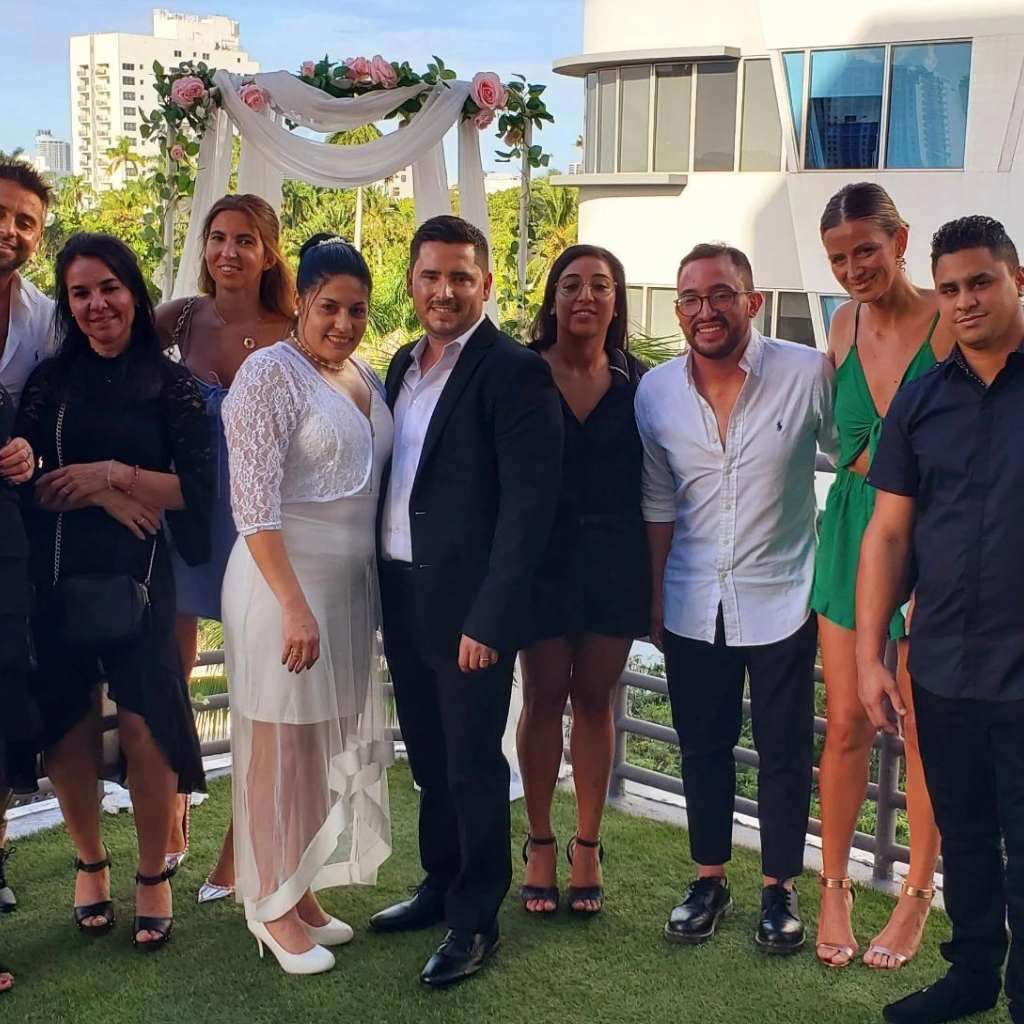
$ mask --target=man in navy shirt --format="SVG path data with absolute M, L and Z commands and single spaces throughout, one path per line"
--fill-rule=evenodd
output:
M 932 263 L 941 314 L 952 327 L 958 342 L 947 360 L 899 392 L 890 408 L 868 481 L 879 490 L 875 512 L 862 545 L 857 591 L 859 694 L 874 725 L 893 734 L 906 710 L 882 659 L 886 625 L 896 605 L 913 589 L 914 605 L 909 662 L 921 756 L 942 842 L 946 907 L 952 922 L 952 939 L 941 948 L 952 967 L 940 981 L 884 1008 L 883 1017 L 892 1024 L 938 1024 L 994 1007 L 1000 988 L 1000 973 L 1009 947 L 1005 986 L 1013 1022 L 1024 1024 L 1024 355 L 1023 268 L 1003 226 L 989 217 L 971 216 L 943 225 L 932 239 Z

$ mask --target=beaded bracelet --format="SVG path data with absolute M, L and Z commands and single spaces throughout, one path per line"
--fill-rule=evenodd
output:
M 139 480 L 140 474 L 139 466 L 136 464 L 133 468 L 133 474 L 131 482 L 125 492 L 126 496 L 131 496 Z

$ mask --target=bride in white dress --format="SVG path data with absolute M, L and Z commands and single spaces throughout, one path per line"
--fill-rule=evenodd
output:
M 303 246 L 298 272 L 299 312 L 293 336 L 252 354 L 240 368 L 222 408 L 230 462 L 232 508 L 239 533 L 223 582 L 223 606 L 226 664 L 231 696 L 236 891 L 261 954 L 267 945 L 288 973 L 319 973 L 335 965 L 329 947 L 352 938 L 352 928 L 322 911 L 314 892 L 328 886 L 375 883 L 377 869 L 391 852 L 386 779 L 393 748 L 384 709 L 375 546 L 375 518 L 381 476 L 392 446 L 393 424 L 381 387 L 370 368 L 353 356 L 366 328 L 371 278 L 361 254 L 338 237 L 320 235 Z

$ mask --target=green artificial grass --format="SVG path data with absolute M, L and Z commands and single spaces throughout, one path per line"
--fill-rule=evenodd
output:
M 93 941 L 78 934 L 71 921 L 72 850 L 60 827 L 21 841 L 7 871 L 20 901 L 18 912 L 0 918 L 0 957 L 16 971 L 16 989 L 0 998 L 0 1020 L 24 1024 L 191 1024 L 195 1022 L 226 1024 L 441 1024 L 554 1024 L 642 1022 L 653 1024 L 864 1024 L 881 1021 L 881 1005 L 934 979 L 943 969 L 937 943 L 947 934 L 948 922 L 940 912 L 933 913 L 921 954 L 901 972 L 885 975 L 858 964 L 837 972 L 816 964 L 812 944 L 818 899 L 810 874 L 799 885 L 809 937 L 804 952 L 791 958 L 769 958 L 751 943 L 758 910 L 760 875 L 756 854 L 738 850 L 730 872 L 737 908 L 712 943 L 700 948 L 671 947 L 662 937 L 663 922 L 692 873 L 683 830 L 610 810 L 604 824 L 606 908 L 596 919 L 574 920 L 563 910 L 547 920 L 526 916 L 515 895 L 520 869 L 501 914 L 503 946 L 482 974 L 448 991 L 425 990 L 417 975 L 443 930 L 389 936 L 371 935 L 364 926 L 370 913 L 407 894 L 405 887 L 420 879 L 416 850 L 416 799 L 405 764 L 390 773 L 395 854 L 381 871 L 378 887 L 330 890 L 320 895 L 327 910 L 356 926 L 356 940 L 338 950 L 335 971 L 315 977 L 286 977 L 269 954 L 261 963 L 238 906 L 230 902 L 197 906 L 194 896 L 219 848 L 231 804 L 227 779 L 211 784 L 211 798 L 193 812 L 191 853 L 175 880 L 176 922 L 172 943 L 158 955 L 142 955 L 130 946 L 135 837 L 129 815 L 104 816 L 105 837 L 114 860 L 113 889 L 119 921 L 111 935 Z M 876 891 L 858 890 L 854 923 L 863 947 L 884 922 L 893 902 Z M 572 798 L 558 795 L 555 821 L 561 849 L 573 829 Z M 514 836 L 524 834 L 522 801 L 513 810 Z M 1005 1021 L 1005 1009 L 971 1019 L 977 1024 Z M 563 855 L 559 871 L 563 887 L 566 875 Z

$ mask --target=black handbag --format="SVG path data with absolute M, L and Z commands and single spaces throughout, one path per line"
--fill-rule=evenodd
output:
M 157 537 L 153 539 L 147 574 L 143 583 L 128 574 L 82 574 L 60 577 L 63 513 L 58 513 L 56 526 L 53 585 L 58 628 L 64 641 L 71 646 L 93 649 L 101 649 L 119 645 L 139 637 L 144 627 L 149 607 L 149 586 L 155 557 Z M 62 429 L 66 403 L 62 403 L 58 413 L 56 428 L 56 447 L 59 467 L 63 468 Z

